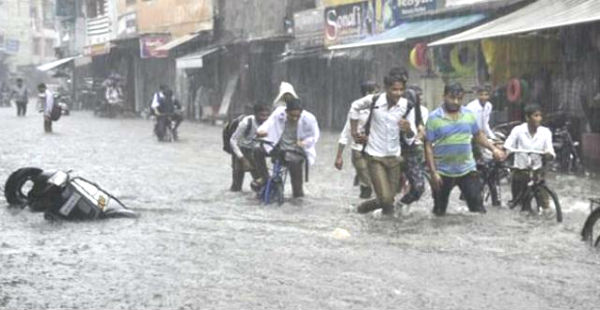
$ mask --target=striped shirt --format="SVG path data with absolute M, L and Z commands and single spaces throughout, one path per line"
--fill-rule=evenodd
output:
M 431 113 L 426 124 L 426 140 L 433 144 L 433 151 L 437 172 L 441 175 L 452 177 L 457 177 L 465 175 L 476 170 L 476 164 L 473 155 L 471 141 L 473 137 L 480 130 L 475 115 L 463 107 L 460 108 L 459 117 L 455 120 L 449 118 L 445 113 L 441 106 Z

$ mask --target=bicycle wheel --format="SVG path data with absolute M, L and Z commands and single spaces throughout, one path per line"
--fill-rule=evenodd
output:
M 283 205 L 284 199 L 284 190 L 283 183 L 279 182 L 275 182 L 273 185 L 271 202 L 272 201 L 276 201 L 279 206 Z
M 551 216 L 556 218 L 557 222 L 561 223 L 563 219 L 561 206 L 557 195 L 544 184 L 541 184 L 534 189 L 525 199 L 527 199 L 528 203 L 531 207 L 531 211 L 535 214 L 542 215 L 550 217 Z M 547 201 L 547 205 L 548 206 L 544 207 L 545 201 Z
M 171 126 L 167 124 L 167 126 L 165 128 L 165 132 L 164 141 L 167 142 L 172 142 L 173 140 L 173 132 Z
M 596 208 L 587 218 L 584 224 L 583 228 L 581 232 L 582 240 L 588 242 L 593 246 L 598 246 L 600 242 L 600 208 Z

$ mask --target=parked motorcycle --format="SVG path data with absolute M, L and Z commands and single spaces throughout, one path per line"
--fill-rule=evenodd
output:
M 17 170 L 10 175 L 5 184 L 4 193 L 7 201 L 10 205 L 23 208 L 27 207 L 34 212 L 44 212 L 44 218 L 48 220 L 93 220 L 106 218 L 129 217 L 137 217 L 136 213 L 126 207 L 122 202 L 95 183 L 78 176 L 73 177 L 70 171 L 46 171 L 33 167 L 25 167 Z
M 556 154 L 556 158 L 555 162 L 557 166 L 554 168 L 561 172 L 566 173 L 584 174 L 585 170 L 582 163 L 579 151 L 580 142 L 574 140 L 569 130 L 571 122 L 567 121 L 561 126 L 553 129 L 553 146 Z
M 70 108 L 71 98 L 69 95 L 61 94 L 56 94 L 55 97 L 55 102 L 60 106 L 62 115 L 66 115 L 66 116 L 70 115 Z

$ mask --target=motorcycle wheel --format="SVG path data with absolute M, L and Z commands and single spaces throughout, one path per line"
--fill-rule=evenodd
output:
M 25 185 L 29 184 L 31 182 L 29 190 L 33 187 L 33 179 L 39 175 L 44 171 L 38 168 L 32 167 L 27 167 L 19 169 L 11 174 L 7 180 L 4 189 L 5 195 L 7 202 L 11 205 L 18 205 L 25 206 L 28 202 L 28 191 L 24 192 Z

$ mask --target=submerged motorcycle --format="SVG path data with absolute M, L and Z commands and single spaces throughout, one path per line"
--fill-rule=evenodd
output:
M 25 167 L 17 170 L 10 175 L 5 184 L 4 192 L 7 202 L 12 206 L 17 206 L 23 208 L 28 207 L 35 212 L 44 212 L 44 218 L 48 220 L 91 220 L 124 217 L 128 218 L 137 217 L 136 213 L 128 208 L 119 200 L 96 184 L 81 177 L 72 177 L 70 171 L 45 171 L 41 169 L 32 167 Z

